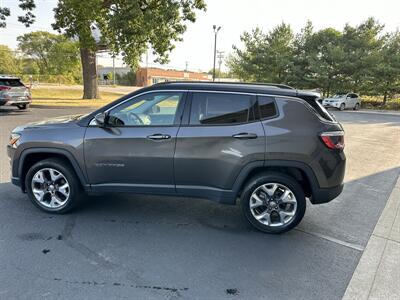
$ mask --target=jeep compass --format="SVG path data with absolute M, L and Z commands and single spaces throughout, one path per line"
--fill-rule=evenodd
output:
M 262 231 L 270 233 L 280 233 L 290 230 L 300 222 L 306 211 L 306 201 L 316 204 L 329 202 L 341 193 L 345 171 L 344 136 L 343 128 L 320 104 L 318 94 L 294 89 L 284 85 L 266 84 L 171 82 L 157 84 L 131 93 L 87 115 L 61 117 L 15 128 L 12 132 L 8 147 L 8 154 L 11 159 L 12 182 L 20 187 L 37 207 L 49 213 L 65 213 L 76 207 L 81 201 L 85 193 L 126 192 L 130 193 L 166 195 L 201 198 L 232 205 L 239 202 L 245 216 L 251 225 Z

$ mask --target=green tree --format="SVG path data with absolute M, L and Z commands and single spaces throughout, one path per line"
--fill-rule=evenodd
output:
M 291 60 L 290 69 L 290 74 L 288 78 L 288 84 L 295 86 L 299 88 L 309 88 L 314 85 L 313 76 L 313 72 L 310 65 L 313 47 L 312 39 L 313 35 L 313 26 L 311 22 L 312 21 L 308 21 L 305 26 L 300 33 L 295 36 L 293 43 L 293 55 Z
M 344 59 L 344 51 L 342 45 L 342 33 L 332 28 L 326 28 L 328 29 L 321 30 L 315 33 L 310 37 L 309 46 L 309 54 L 308 59 L 310 75 L 309 87 L 317 87 L 321 89 L 324 95 L 328 96 L 333 91 L 339 91 L 342 87 L 342 81 L 341 66 L 346 63 Z
M 383 104 L 386 104 L 388 97 L 400 92 L 400 32 L 396 30 L 396 32 L 386 36 L 384 44 L 381 50 L 381 54 L 379 58 L 379 62 L 375 66 L 374 71 L 374 75 L 371 79 L 369 84 L 370 88 L 370 92 L 379 94 L 384 96 Z
M 367 91 L 371 88 L 366 84 L 369 77 L 374 76 L 374 69 L 382 55 L 381 51 L 384 41 L 384 39 L 381 34 L 384 27 L 379 22 L 372 18 L 370 18 L 356 27 L 346 25 L 343 31 L 343 50 L 346 56 L 345 61 L 341 66 L 341 72 L 346 83 L 345 87 L 350 90 L 357 92 L 362 92 Z
M 186 30 L 185 21 L 195 22 L 195 10 L 205 10 L 205 4 L 203 0 L 140 0 L 136 1 L 116 0 L 59 0 L 55 12 L 55 22 L 52 27 L 70 37 L 76 37 L 79 42 L 84 84 L 84 93 L 83 98 L 88 99 L 98 98 L 96 59 L 96 52 L 99 48 L 108 49 L 115 53 L 122 52 L 126 63 L 133 67 L 137 66 L 143 53 L 151 46 L 158 62 L 168 62 L 168 54 L 174 47 L 174 42 L 182 39 L 182 35 Z M 21 4 L 26 5 L 25 9 L 28 13 L 20 21 L 28 25 L 33 21 L 31 13 L 34 7 L 34 0 L 20 0 Z M 95 26 L 101 34 L 101 40 L 97 42 L 92 33 Z M 7 15 L 7 11 L 0 11 L 0 20 Z
M 0 45 L 0 74 L 19 74 L 21 71 L 21 61 L 9 47 L 5 45 Z
M 78 68 L 79 71 L 79 53 L 77 43 L 72 41 L 61 35 L 54 34 L 44 31 L 36 31 L 19 36 L 17 39 L 19 43 L 19 49 L 37 65 L 40 74 L 56 74 L 63 75 L 74 72 Z
M 233 45 L 234 53 L 228 59 L 227 63 L 232 73 L 240 78 L 248 81 L 269 82 L 280 82 L 285 83 L 288 79 L 290 71 L 290 67 L 293 54 L 293 33 L 289 25 L 282 23 L 274 28 L 267 34 L 263 32 L 259 27 L 251 32 L 246 32 L 241 36 L 241 40 L 244 45 L 244 49 L 242 50 Z
M 55 20 L 54 28 L 64 32 L 69 36 L 76 36 L 79 40 L 84 82 L 84 98 L 98 98 L 96 61 L 95 52 L 101 47 L 109 49 L 116 54 L 122 52 L 126 63 L 133 67 L 137 66 L 143 53 L 144 54 L 150 45 L 157 56 L 157 61 L 164 63 L 168 61 L 168 52 L 174 48 L 173 42 L 182 40 L 181 35 L 186 31 L 185 21 L 195 22 L 195 9 L 205 9 L 204 0 L 168 0 L 160 1 L 156 0 L 138 1 L 114 0 L 59 0 L 58 5 L 55 10 Z M 92 33 L 93 26 L 97 27 L 101 35 L 100 43 L 97 43 Z

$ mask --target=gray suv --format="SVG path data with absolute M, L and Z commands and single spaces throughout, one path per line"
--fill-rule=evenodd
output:
M 277 233 L 288 231 L 299 223 L 305 214 L 306 198 L 313 204 L 326 203 L 338 196 L 342 192 L 345 169 L 344 134 L 342 127 L 319 103 L 317 94 L 297 90 L 282 85 L 177 82 L 158 84 L 136 91 L 88 115 L 68 116 L 14 128 L 8 147 L 8 154 L 11 158 L 12 182 L 20 187 L 37 207 L 49 213 L 65 213 L 79 204 L 84 193 L 126 192 L 203 198 L 226 204 L 235 204 L 239 198 L 245 216 L 253 226 L 264 232 Z
M 12 77 L 4 75 L 0 75 L 0 106 L 17 106 L 19 109 L 24 110 L 28 108 L 32 100 L 30 89 L 23 84 L 20 79 L 16 77 Z

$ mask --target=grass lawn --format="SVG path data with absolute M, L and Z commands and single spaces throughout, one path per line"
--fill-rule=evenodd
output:
M 383 106 L 383 97 L 361 96 L 362 102 L 362 108 L 372 109 L 387 110 L 400 110 L 400 98 L 392 99 L 388 99 L 385 106 L 384 104 Z
M 40 88 L 33 88 L 32 91 L 32 104 L 42 106 L 50 106 L 73 107 L 77 107 L 81 106 L 86 107 L 94 107 L 94 108 L 103 106 L 121 97 L 122 95 L 118 93 L 108 92 L 101 92 L 101 99 L 89 100 L 82 100 L 82 90 L 68 89 L 62 89 Z

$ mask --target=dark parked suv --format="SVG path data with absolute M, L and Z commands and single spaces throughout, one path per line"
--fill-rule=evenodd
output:
M 342 127 L 318 102 L 318 95 L 310 92 L 299 91 L 283 85 L 270 85 L 182 82 L 157 84 L 134 92 L 88 115 L 64 117 L 18 127 L 12 133 L 8 149 L 12 170 L 12 182 L 26 192 L 33 203 L 44 211 L 54 213 L 64 213 L 75 207 L 82 198 L 82 191 L 89 193 L 120 192 L 182 196 L 204 198 L 226 204 L 235 204 L 239 198 L 244 214 L 252 225 L 260 230 L 271 233 L 280 233 L 295 227 L 304 217 L 307 197 L 312 204 L 326 203 L 338 196 L 342 190 L 345 170 L 344 135 Z

